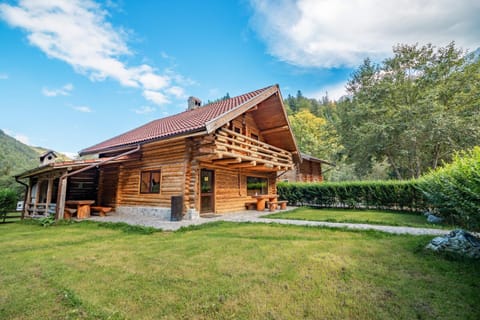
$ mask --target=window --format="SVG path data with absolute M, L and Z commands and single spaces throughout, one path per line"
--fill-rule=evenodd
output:
M 268 194 L 268 179 L 266 178 L 254 177 L 247 177 L 247 195 L 250 196 L 255 195 Z
M 141 193 L 159 193 L 160 191 L 160 180 L 161 174 L 160 170 L 155 170 L 157 171 L 145 171 L 141 172 L 140 194 Z
M 234 127 L 234 132 L 241 134 L 241 128 L 237 127 Z
M 257 140 L 258 142 L 259 138 L 258 135 L 252 133 L 251 135 L 251 139 Z

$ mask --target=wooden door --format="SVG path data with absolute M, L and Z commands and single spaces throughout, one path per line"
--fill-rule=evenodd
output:
M 202 169 L 201 172 L 201 179 L 200 183 L 201 189 L 201 206 L 200 213 L 209 213 L 214 212 L 214 202 L 215 196 L 214 192 L 215 188 L 214 175 L 214 170 Z

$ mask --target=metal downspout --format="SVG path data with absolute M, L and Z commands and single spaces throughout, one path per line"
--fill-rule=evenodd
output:
M 28 185 L 23 182 L 19 180 L 17 176 L 15 176 L 15 181 L 20 184 L 24 186 L 25 186 L 24 201 L 24 206 L 26 205 L 27 201 L 27 197 L 29 185 Z M 24 207 L 22 211 L 21 218 L 23 221 L 25 213 L 25 208 Z

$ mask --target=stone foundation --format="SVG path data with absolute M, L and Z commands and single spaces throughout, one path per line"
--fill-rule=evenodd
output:
M 119 206 L 114 210 L 118 213 L 123 215 L 142 216 L 154 217 L 161 220 L 170 221 L 171 219 L 171 208 L 159 207 L 135 206 Z M 183 217 L 184 220 L 189 220 L 198 219 L 199 215 L 197 211 L 193 209 L 189 209 L 187 213 Z

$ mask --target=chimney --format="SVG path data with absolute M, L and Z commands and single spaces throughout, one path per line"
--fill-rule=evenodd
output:
M 200 107 L 201 107 L 201 101 L 200 99 L 196 97 L 190 96 L 188 99 L 188 106 L 187 111 L 195 110 L 196 109 Z

